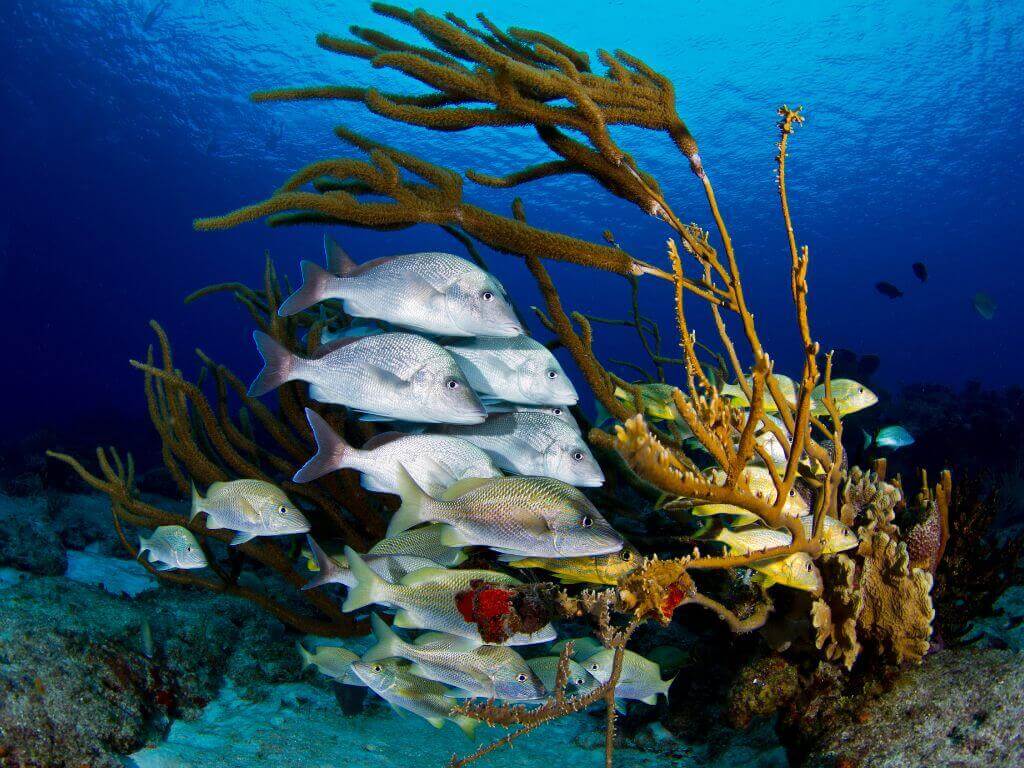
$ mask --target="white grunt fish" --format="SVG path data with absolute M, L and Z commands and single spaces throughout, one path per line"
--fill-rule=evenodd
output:
M 540 698 L 546 694 L 545 686 L 520 655 L 510 647 L 495 645 L 481 645 L 472 639 L 439 633 L 425 633 L 412 644 L 403 640 L 376 614 L 372 614 L 371 622 L 377 643 L 362 658 L 366 662 L 393 657 L 404 658 L 412 663 L 411 672 L 416 675 L 460 689 L 471 697 L 477 696 L 519 701 Z
M 302 666 L 304 670 L 310 666 L 315 667 L 317 671 L 326 676 L 350 684 L 360 685 L 363 683 L 351 673 L 351 664 L 358 660 L 359 656 L 353 652 L 340 646 L 323 645 L 319 646 L 312 652 L 305 648 L 300 641 L 296 645 L 302 659 Z
M 575 405 L 579 398 L 575 388 L 557 360 L 548 348 L 528 336 L 522 335 L 510 338 L 481 337 L 444 346 L 455 358 L 474 390 L 483 398 L 530 405 Z
M 307 542 L 311 555 L 319 574 L 302 586 L 301 590 L 307 590 L 333 583 L 341 584 L 347 587 L 354 586 L 356 580 L 344 556 L 332 557 L 325 552 L 311 536 L 307 534 Z M 383 579 L 394 582 L 399 580 L 409 573 L 428 567 L 439 567 L 439 564 L 424 557 L 397 554 L 385 555 L 368 555 L 363 558 L 367 565 Z
M 676 677 L 662 681 L 660 666 L 655 663 L 632 651 L 626 650 L 622 662 L 620 676 L 615 689 L 615 697 L 621 699 L 635 699 L 651 705 L 657 704 L 657 695 L 663 695 L 667 701 L 669 690 Z M 587 659 L 583 667 L 602 684 L 608 682 L 611 678 L 615 650 L 611 649 L 603 649 Z
M 327 299 L 341 299 L 347 314 L 356 317 L 378 319 L 424 333 L 440 335 L 514 337 L 523 332 L 501 284 L 491 275 L 465 259 L 451 254 L 436 252 L 418 253 L 375 259 L 358 266 L 342 252 L 335 262 L 341 273 L 332 274 L 312 262 L 303 261 L 301 265 L 303 285 L 282 303 L 278 314 L 287 317 Z
M 444 435 L 412 434 L 389 432 L 376 435 L 359 448 L 351 446 L 331 428 L 329 424 L 312 409 L 306 408 L 305 412 L 317 446 L 317 452 L 294 476 L 294 482 L 308 482 L 338 469 L 351 468 L 361 473 L 361 483 L 366 489 L 376 492 L 398 494 L 398 466 L 404 466 L 419 486 L 432 494 L 439 494 L 458 481 L 469 477 L 488 478 L 503 476 L 483 450 L 463 439 Z
M 507 477 L 492 479 L 466 479 L 454 485 L 440 498 L 432 497 L 419 488 L 405 470 L 400 470 L 399 487 L 402 505 L 394 514 L 388 528 L 388 534 L 397 533 L 425 522 L 439 522 L 448 525 L 440 540 L 450 546 L 482 545 L 501 553 L 535 557 L 571 557 L 609 554 L 620 550 L 625 543 L 587 497 L 575 487 L 548 477 Z
M 543 413 L 518 411 L 510 413 L 498 413 L 488 416 L 484 423 L 472 426 L 447 426 L 432 428 L 431 431 L 461 437 L 475 444 L 489 454 L 497 467 L 508 472 L 524 475 L 552 477 L 579 487 L 597 487 L 604 483 L 603 472 L 579 432 L 557 417 Z
M 352 672 L 372 690 L 396 708 L 407 710 L 424 718 L 436 728 L 442 728 L 445 720 L 450 720 L 458 725 L 468 737 L 472 738 L 478 721 L 465 716 L 451 714 L 456 703 L 447 694 L 449 689 L 440 683 L 419 677 L 412 673 L 410 664 L 404 660 L 392 658 L 367 662 L 357 661 L 351 665 Z
M 158 526 L 149 537 L 140 536 L 138 558 L 148 553 L 147 560 L 159 571 L 175 569 L 195 569 L 208 566 L 206 556 L 192 532 L 182 526 Z
M 383 418 L 423 422 L 459 424 L 477 424 L 483 422 L 486 412 L 450 354 L 438 345 L 420 336 L 406 333 L 388 333 L 339 340 L 323 347 L 310 359 L 292 353 L 267 334 L 255 330 L 253 337 L 265 364 L 249 389 L 250 396 L 260 396 L 289 381 L 308 381 L 310 397 L 321 402 L 341 405 Z
M 511 403 L 504 401 L 489 401 L 484 404 L 488 414 L 495 413 L 540 413 L 555 417 L 569 425 L 577 434 L 581 434 L 582 430 L 570 410 L 568 406 L 557 405 L 543 406 L 533 406 Z
M 433 524 L 406 531 L 383 539 L 371 547 L 367 553 L 371 555 L 386 554 L 400 554 L 424 557 L 441 565 L 450 567 L 458 565 L 468 559 L 461 547 L 450 547 L 442 543 L 441 538 L 446 529 L 445 525 Z
M 435 630 L 471 639 L 483 645 L 483 640 L 476 625 L 465 620 L 456 606 L 456 595 L 474 588 L 474 582 L 484 582 L 506 587 L 520 585 L 521 581 L 502 573 L 483 570 L 452 570 L 441 568 L 427 568 L 411 573 L 396 583 L 387 582 L 374 573 L 355 551 L 346 546 L 345 555 L 358 583 L 350 589 L 341 609 L 349 613 L 372 604 L 387 606 L 398 610 L 394 623 L 396 627 Z M 523 645 L 546 642 L 556 638 L 555 629 L 549 624 L 537 632 L 528 635 L 521 633 L 514 635 L 503 645 Z
M 566 684 L 566 695 L 586 695 L 600 685 L 599 681 L 580 664 L 570 659 L 569 664 L 569 672 Z M 549 655 L 530 659 L 527 663 L 540 680 L 550 694 L 554 694 L 557 680 L 557 671 L 560 655 Z
M 256 479 L 242 479 L 224 482 L 214 482 L 208 488 L 204 499 L 192 485 L 192 504 L 190 520 L 202 513 L 207 515 L 206 525 L 207 529 L 228 529 L 238 532 L 230 544 L 235 545 L 242 544 L 258 536 L 271 536 L 304 533 L 310 529 L 309 523 L 298 508 L 290 501 L 283 491 L 270 483 Z

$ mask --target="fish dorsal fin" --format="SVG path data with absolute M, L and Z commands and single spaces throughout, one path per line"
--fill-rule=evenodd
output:
M 311 359 L 321 359 L 330 353 L 364 339 L 366 337 L 361 337 L 342 338 L 336 339 L 321 345 L 311 354 Z
M 420 569 L 408 574 L 400 580 L 400 584 L 404 586 L 413 586 L 424 583 L 435 581 L 448 575 L 450 571 L 442 567 L 428 567 Z
M 401 439 L 408 436 L 408 434 L 395 431 L 389 431 L 375 435 L 365 442 L 362 447 L 363 450 L 372 450 Z
M 476 478 L 470 477 L 458 481 L 449 487 L 441 494 L 440 498 L 446 500 L 451 500 L 461 496 L 494 480 L 496 478 Z
M 351 269 L 344 274 L 345 277 L 352 278 L 360 276 L 373 269 L 394 260 L 396 256 L 387 256 L 373 259 L 358 265 L 353 263 Z
M 324 250 L 327 267 L 329 271 L 343 277 L 347 277 L 359 266 L 335 240 L 325 233 L 324 240 Z

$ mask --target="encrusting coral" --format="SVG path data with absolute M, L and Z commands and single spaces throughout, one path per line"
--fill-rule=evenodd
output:
M 337 137 L 367 157 L 319 160 L 293 174 L 271 197 L 223 216 L 196 220 L 197 230 L 221 229 L 265 217 L 271 225 L 338 224 L 388 230 L 420 224 L 437 224 L 464 241 L 523 257 L 545 300 L 538 319 L 573 359 L 596 399 L 616 422 L 610 431 L 590 430 L 590 443 L 622 458 L 634 482 L 654 491 L 684 526 L 695 522 L 688 510 L 700 504 L 729 505 L 753 516 L 755 528 L 786 533 L 785 543 L 725 554 L 706 538 L 695 538 L 693 554 L 668 560 L 652 555 L 614 587 L 573 593 L 553 583 L 511 587 L 481 581 L 457 597 L 459 611 L 493 641 L 554 618 L 589 619 L 603 645 L 616 650 L 610 679 L 585 695 L 566 693 L 571 645 L 562 652 L 552 698 L 538 708 L 490 702 L 462 704 L 456 713 L 516 730 L 451 765 L 460 767 L 549 721 L 602 701 L 606 704 L 606 764 L 610 766 L 615 734 L 614 698 L 626 644 L 638 625 L 649 620 L 668 624 L 680 606 L 699 605 L 717 614 L 734 632 L 752 632 L 769 622 L 775 603 L 770 581 L 752 590 L 757 600 L 733 606 L 714 574 L 806 561 L 805 588 L 821 597 L 810 610 L 825 657 L 851 666 L 865 645 L 897 662 L 920 659 L 927 648 L 931 619 L 930 570 L 914 567 L 893 516 L 901 490 L 855 468 L 846 473 L 841 413 L 832 389 L 830 354 L 819 369 L 819 348 L 808 323 L 808 248 L 797 244 L 788 203 L 786 161 L 790 137 L 804 119 L 800 108 L 780 107 L 777 173 L 781 221 L 787 236 L 793 309 L 802 352 L 802 371 L 789 393 L 761 341 L 741 279 L 738 257 L 696 143 L 677 113 L 675 88 L 666 78 L 626 51 L 599 52 L 605 74 L 594 72 L 589 56 L 543 33 L 520 28 L 502 30 L 481 14 L 478 28 L 457 17 L 375 3 L 374 11 L 419 33 L 430 45 L 410 44 L 375 30 L 352 26 L 350 40 L 322 34 L 316 40 L 326 50 L 400 72 L 426 86 L 426 91 L 402 96 L 344 84 L 254 93 L 254 101 L 333 100 L 356 102 L 391 120 L 441 131 L 529 126 L 557 159 L 497 175 L 468 170 L 464 177 L 486 187 L 518 188 L 550 176 L 582 175 L 668 226 L 667 263 L 661 267 L 635 258 L 607 231 L 597 243 L 530 225 L 520 199 L 505 216 L 468 202 L 462 174 L 338 127 Z M 163 440 L 165 459 L 184 489 L 188 478 L 285 477 L 311 450 L 301 408 L 312 405 L 299 383 L 283 387 L 277 415 L 248 398 L 232 374 L 203 358 L 219 389 L 217 411 L 173 368 L 168 342 L 161 336 L 163 364 L 135 364 L 145 372 L 153 419 Z M 668 364 L 682 369 L 681 383 L 667 392 L 677 417 L 657 424 L 645 417 L 644 390 L 609 371 L 593 353 L 594 325 L 616 321 L 566 309 L 542 258 L 626 276 L 634 299 L 631 320 L 661 382 Z M 615 125 L 631 125 L 666 137 L 681 151 L 706 196 L 717 239 L 673 210 L 659 183 L 611 135 Z M 318 512 L 316 526 L 360 549 L 381 534 L 380 506 L 343 478 L 339 485 L 283 486 Z M 276 317 L 280 293 L 270 268 L 262 296 L 231 285 L 260 327 L 294 349 L 302 329 L 312 349 L 325 322 L 346 322 L 340 313 L 325 321 L 309 312 L 289 321 Z M 150 525 L 170 518 L 136 498 L 129 477 L 101 452 L 102 479 L 74 466 L 96 487 L 112 495 L 117 522 Z M 653 278 L 672 285 L 680 356 L 662 357 L 659 332 L 639 313 L 638 285 Z M 233 390 L 275 443 L 269 450 L 227 414 L 224 393 Z M 286 553 L 274 544 L 253 541 L 239 549 L 296 584 Z M 828 526 L 840 521 L 856 527 L 860 545 L 854 554 L 822 555 Z M 327 618 L 315 627 L 322 635 L 355 629 L 328 599 L 307 591 L 306 596 Z M 716 366 L 734 376 L 743 401 L 725 397 L 702 356 L 715 346 Z M 689 320 L 694 307 L 706 307 L 717 331 L 717 345 L 698 340 Z M 810 500 L 806 522 L 786 510 L 797 497 Z M 230 574 L 221 574 L 222 583 L 203 586 L 243 594 Z M 207 542 L 224 534 L 188 523 Z M 769 477 L 769 491 L 754 482 L 753 467 Z M 308 630 L 309 624 L 275 607 L 283 619 Z M 738 347 L 726 328 L 736 323 L 744 344 Z M 773 439 L 783 455 L 772 456 L 765 438 Z

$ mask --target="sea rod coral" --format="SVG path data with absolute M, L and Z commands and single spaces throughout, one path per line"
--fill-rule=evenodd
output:
M 460 18 L 375 3 L 375 12 L 420 34 L 427 44 L 406 42 L 378 30 L 352 26 L 348 39 L 322 34 L 316 40 L 325 50 L 407 75 L 428 89 L 410 95 L 344 84 L 253 93 L 253 101 L 353 101 L 392 121 L 445 132 L 530 126 L 555 159 L 498 175 L 443 167 L 338 126 L 337 138 L 365 155 L 319 160 L 298 171 L 272 196 L 224 215 L 195 221 L 197 230 L 222 229 L 263 218 L 273 225 L 349 225 L 386 231 L 418 224 L 439 225 L 476 253 L 475 242 L 524 259 L 545 301 L 538 320 L 568 352 L 613 425 L 589 430 L 588 438 L 616 480 L 646 491 L 695 544 L 692 554 L 662 560 L 652 546 L 609 585 L 583 589 L 546 582 L 524 584 L 500 570 L 416 571 L 392 584 L 356 554 L 381 536 L 386 502 L 355 487 L 351 476 L 323 476 L 312 486 L 290 481 L 294 468 L 313 450 L 301 409 L 308 408 L 353 442 L 365 442 L 373 431 L 344 408 L 326 406 L 305 383 L 287 382 L 279 392 L 279 415 L 248 396 L 231 373 L 204 359 L 217 384 L 219 413 L 173 366 L 167 341 L 161 334 L 163 364 L 136 363 L 146 375 L 153 419 L 163 439 L 165 459 L 183 489 L 187 483 L 253 477 L 278 482 L 309 512 L 315 535 L 344 542 L 354 582 L 345 605 L 353 610 L 372 603 L 400 609 L 395 624 L 408 627 L 427 611 L 447 628 L 460 621 L 460 634 L 497 644 L 550 631 L 552 620 L 588 620 L 611 657 L 597 684 L 570 692 L 572 642 L 563 646 L 548 699 L 539 705 L 468 701 L 447 714 L 512 728 L 506 736 L 451 764 L 460 767 L 550 721 L 603 701 L 606 708 L 606 765 L 612 765 L 617 697 L 625 689 L 626 645 L 642 622 L 670 623 L 680 605 L 708 608 L 735 632 L 751 632 L 767 624 L 780 595 L 809 595 L 803 610 L 818 630 L 818 648 L 851 667 L 864 639 L 897 662 L 921 660 L 931 631 L 930 571 L 911 564 L 901 532 L 887 515 L 902 496 L 895 486 L 868 488 L 858 470 L 848 470 L 843 448 L 843 414 L 873 404 L 875 397 L 854 381 L 832 382 L 830 354 L 820 369 L 808 308 L 809 247 L 798 245 L 787 197 L 787 153 L 794 130 L 805 121 L 800 108 L 779 107 L 777 173 L 781 224 L 787 235 L 793 312 L 804 362 L 797 378 L 782 376 L 762 343 L 740 274 L 739 260 L 698 145 L 677 112 L 675 86 L 646 63 L 622 50 L 598 52 L 601 74 L 588 55 L 543 32 L 514 27 L 504 31 L 480 13 L 477 27 Z M 586 176 L 612 195 L 653 216 L 668 229 L 667 258 L 660 266 L 633 256 L 608 232 L 595 242 L 532 226 L 521 198 L 505 216 L 469 202 L 465 179 L 485 187 L 520 188 L 545 177 Z M 115 453 L 100 451 L 101 478 L 74 464 L 88 481 L 111 495 L 118 525 L 182 524 L 199 536 L 218 582 L 170 570 L 157 575 L 254 598 L 236 580 L 243 559 L 232 549 L 221 567 L 211 541 L 227 542 L 227 534 L 142 503 L 132 489 L 131 472 Z M 714 230 L 689 223 L 610 130 L 625 124 L 669 140 L 680 151 L 706 197 Z M 280 318 L 280 294 L 270 266 L 263 295 L 231 286 L 263 331 L 309 364 L 337 351 L 337 343 L 317 349 L 324 330 L 342 332 L 352 319 L 331 305 Z M 626 277 L 632 290 L 633 317 L 623 322 L 566 309 L 544 260 L 557 260 Z M 651 390 L 609 371 L 592 350 L 596 324 L 619 322 L 635 327 L 663 388 L 654 420 Z M 680 357 L 662 357 L 660 331 L 639 312 L 638 290 L 646 280 L 671 285 Z M 326 619 L 309 619 L 275 603 L 266 606 L 294 626 L 339 634 L 356 627 L 319 589 L 302 593 Z M 244 556 L 300 584 L 286 548 L 261 538 L 241 546 Z M 234 423 L 226 409 L 227 389 L 235 393 L 273 441 L 271 449 Z M 733 604 L 719 574 L 755 571 L 754 599 Z M 451 504 L 405 485 L 401 520 L 409 523 L 411 505 Z M 698 340 L 690 322 L 696 308 L 709 311 L 718 339 Z M 584 527 L 606 522 L 578 499 Z M 466 504 L 475 491 L 458 484 L 447 492 Z M 463 546 L 448 527 L 439 536 L 447 547 Z M 368 682 L 375 669 L 360 661 L 356 672 Z M 916 617 L 909 637 L 898 616 Z M 878 493 L 893 495 L 886 504 L 872 506 Z M 713 514 L 700 523 L 696 507 Z M 726 395 L 721 378 L 735 378 Z M 740 328 L 739 345 L 728 328 Z M 557 498 L 571 498 L 555 484 Z

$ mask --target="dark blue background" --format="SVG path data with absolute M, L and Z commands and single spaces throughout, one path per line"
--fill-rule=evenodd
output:
M 327 82 L 375 83 L 394 89 L 396 77 L 315 48 L 316 32 L 343 33 L 348 24 L 380 25 L 402 36 L 401 25 L 373 18 L 365 2 L 167 2 L 87 2 L 5 2 L 0 9 L 0 242 L 5 309 L 3 381 L 7 440 L 46 427 L 98 442 L 152 440 L 145 430 L 140 375 L 126 365 L 150 344 L 149 317 L 165 323 L 187 370 L 198 345 L 248 378 L 258 366 L 245 315 L 225 297 L 184 308 L 181 298 L 199 286 L 225 280 L 258 281 L 265 250 L 294 275 L 299 258 L 318 258 L 321 230 L 271 230 L 259 224 L 211 235 L 192 232 L 191 220 L 261 198 L 302 164 L 341 151 L 330 130 L 338 122 L 453 167 L 505 172 L 546 157 L 529 132 L 437 134 L 391 125 L 350 104 L 252 105 L 246 95 L 257 88 Z M 1021 222 L 1020 181 L 1024 176 L 1024 4 L 1001 2 L 560 2 L 538 0 L 509 4 L 430 1 L 425 7 L 469 17 L 482 8 L 499 24 L 543 28 L 580 48 L 623 47 L 675 80 L 681 112 L 697 136 L 738 248 L 748 292 L 767 344 L 783 370 L 797 361 L 788 292 L 788 257 L 773 184 L 776 105 L 803 103 L 809 116 L 791 151 L 791 195 L 799 240 L 811 245 L 812 328 L 825 347 L 846 347 L 883 358 L 878 380 L 888 387 L 921 380 L 957 383 L 972 377 L 996 385 L 1019 381 L 1024 363 L 1018 351 Z M 523 191 L 532 222 L 596 239 L 607 226 L 632 253 L 663 265 L 664 226 L 613 199 L 590 182 L 547 181 Z M 667 140 L 624 129 L 621 143 L 657 175 L 683 218 L 711 224 L 699 187 Z M 568 307 L 608 315 L 623 314 L 627 294 L 621 280 L 555 268 Z M 335 235 L 356 258 L 453 245 L 445 234 L 421 227 L 396 234 L 339 229 Z M 529 275 L 518 259 L 488 254 L 495 271 L 524 307 L 537 300 Z M 644 306 L 671 336 L 670 295 L 663 285 L 644 285 Z M 602 355 L 638 359 L 632 336 L 600 329 Z M 1000 305 L 991 323 L 974 313 L 970 296 L 983 289 Z M 473 199 L 506 211 L 511 195 L 466 186 Z M 873 290 L 878 279 L 896 282 L 908 295 L 893 302 Z M 925 260 L 932 278 L 920 286 L 909 266 Z

